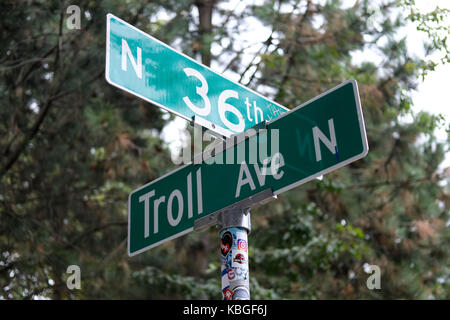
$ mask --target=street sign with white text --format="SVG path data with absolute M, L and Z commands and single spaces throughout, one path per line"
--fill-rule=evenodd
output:
M 250 198 L 267 190 L 276 195 L 364 157 L 369 151 L 357 85 L 353 79 L 334 88 L 269 122 L 266 128 L 233 145 L 228 146 L 213 156 L 205 157 L 201 163 L 190 163 L 133 191 L 129 197 L 129 212 L 128 251 L 130 255 L 135 255 L 193 230 L 195 222 L 213 215 L 236 203 Z M 255 162 L 252 158 L 255 153 L 259 154 Z
M 232 134 L 240 133 L 264 120 L 269 121 L 289 110 L 284 107 L 237 83 L 230 80 L 163 43 L 113 15 L 108 13 L 107 18 L 106 60 L 105 78 L 109 83 L 177 115 L 189 121 L 195 116 L 202 119 L 211 124 L 207 128 L 228 137 Z

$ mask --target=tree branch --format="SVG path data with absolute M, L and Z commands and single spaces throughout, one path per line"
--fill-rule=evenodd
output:
M 12 166 L 17 160 L 28 144 L 34 137 L 37 133 L 49 110 L 52 104 L 53 100 L 52 98 L 49 98 L 44 105 L 40 110 L 36 120 L 30 129 L 17 147 L 12 154 L 7 160 L 6 164 L 0 169 L 0 181 L 6 173 Z
M 81 234 L 72 241 L 70 242 L 70 246 L 73 246 L 80 241 L 85 237 L 89 235 L 103 230 L 114 226 L 121 226 L 119 227 L 127 226 L 128 222 L 126 221 L 113 221 L 115 222 L 110 222 L 103 225 L 98 226 Z
M 289 72 L 291 68 L 295 61 L 295 56 L 294 54 L 296 46 L 299 45 L 299 41 L 293 41 L 288 47 L 286 51 L 287 56 L 288 60 L 285 68 L 282 75 L 282 79 L 279 85 L 277 95 L 276 93 L 275 100 L 279 100 L 282 96 L 284 91 L 283 87 L 289 78 Z M 298 25 L 298 29 L 301 30 L 306 19 L 309 14 L 312 7 L 312 3 L 311 0 L 308 0 L 305 12 L 300 18 Z
M 14 164 L 25 149 L 30 141 L 34 138 L 48 113 L 53 102 L 56 99 L 53 93 L 47 100 L 44 105 L 39 112 L 36 120 L 12 154 L 7 160 L 5 165 L 0 169 L 0 181 L 6 173 L 12 166 Z M 56 45 L 50 50 L 47 52 L 49 53 L 56 49 L 55 60 L 54 59 L 55 69 L 55 74 L 58 69 L 60 55 L 60 51 L 62 44 L 62 28 L 64 16 L 63 10 L 61 10 L 60 16 L 58 41 Z M 36 64 L 35 62 L 27 74 L 29 74 L 33 68 Z M 22 80 L 26 78 L 26 75 Z M 54 90 L 50 90 L 51 93 Z

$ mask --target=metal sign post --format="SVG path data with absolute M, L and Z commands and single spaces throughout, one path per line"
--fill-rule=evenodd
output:
M 224 212 L 218 216 L 217 227 L 220 231 L 221 245 L 221 270 L 222 292 L 224 300 L 250 300 L 249 273 L 248 246 L 248 235 L 251 229 L 250 212 L 246 209 L 235 208 Z
M 202 219 L 198 219 L 194 225 L 194 229 L 200 229 L 215 224 L 220 233 L 221 245 L 221 272 L 222 294 L 224 300 L 250 300 L 249 269 L 248 244 L 248 236 L 251 230 L 251 226 L 250 209 L 258 207 L 278 198 L 273 194 L 271 189 L 267 189 L 252 197 L 240 201 L 215 215 L 208 216 Z

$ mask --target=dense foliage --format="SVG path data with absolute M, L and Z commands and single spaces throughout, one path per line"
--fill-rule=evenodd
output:
M 355 6 L 345 7 L 337 0 L 320 1 L 296 0 L 234 1 L 235 7 L 224 1 L 206 0 L 129 0 L 77 1 L 82 13 L 81 30 L 69 30 L 66 25 L 68 1 L 21 1 L 5 0 L 0 6 L 0 299 L 17 299 L 47 297 L 57 299 L 108 298 L 220 298 L 219 236 L 215 229 L 190 234 L 132 258 L 126 252 L 127 220 L 127 197 L 131 190 L 174 169 L 169 149 L 160 136 L 163 127 L 172 118 L 154 106 L 107 84 L 104 78 L 106 13 L 110 12 L 204 63 L 291 108 L 350 78 L 358 80 L 370 149 L 368 156 L 344 168 L 283 194 L 278 200 L 252 211 L 252 230 L 249 246 L 252 298 L 324 299 L 362 298 L 450 298 L 449 233 L 450 201 L 446 171 L 438 170 L 448 146 L 436 141 L 433 133 L 441 118 L 427 113 L 414 114 L 411 110 L 411 93 L 419 79 L 438 64 L 448 62 L 447 28 L 439 28 L 439 23 L 448 12 L 439 8 L 434 14 L 421 14 L 411 1 L 356 1 Z M 408 51 L 404 39 L 397 34 L 406 21 L 416 21 L 429 36 L 428 53 L 445 47 L 444 56 L 438 61 L 421 60 Z M 67 267 L 73 264 L 81 266 L 82 290 L 69 290 L 66 285 Z M 378 265 L 381 269 L 381 290 L 369 290 L 366 286 L 368 265 Z M 353 52 L 365 49 L 375 51 L 382 57 L 381 63 L 355 62 Z M 267 32 L 267 40 L 254 44 L 248 38 L 248 32 Z

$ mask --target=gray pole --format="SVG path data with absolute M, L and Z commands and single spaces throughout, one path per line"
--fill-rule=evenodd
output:
M 221 258 L 222 292 L 224 300 L 250 300 L 249 273 L 248 248 L 248 235 L 251 229 L 250 214 L 249 209 L 232 208 L 219 213 L 217 221 L 217 226 L 220 231 L 221 245 Z

